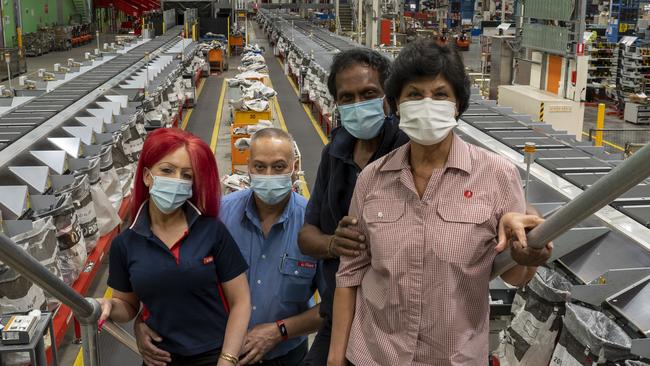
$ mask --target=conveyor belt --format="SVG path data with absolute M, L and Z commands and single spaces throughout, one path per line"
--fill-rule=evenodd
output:
M 36 127 L 64 110 L 78 100 L 139 61 L 148 53 L 158 49 L 176 38 L 180 32 L 180 26 L 170 30 L 166 34 L 133 49 L 67 82 L 56 89 L 33 99 L 0 118 L 0 150 L 17 140 Z
M 304 57 L 312 56 L 315 63 L 323 70 L 329 70 L 333 56 L 338 52 L 360 46 L 351 39 L 333 34 L 319 27 L 314 26 L 304 19 L 285 13 L 273 13 L 267 10 L 263 9 L 259 11 L 272 23 L 274 28 L 278 33 L 277 37 L 282 37 L 295 45 L 295 49 L 300 52 L 302 49 Z M 293 29 L 291 25 L 293 22 Z
M 466 122 L 515 150 L 522 151 L 525 142 L 533 142 L 537 144 L 536 162 L 549 170 L 573 183 L 582 189 L 587 188 L 615 167 L 616 161 L 605 161 L 585 152 L 573 144 L 571 140 L 560 139 L 555 137 L 551 128 L 531 127 L 532 123 L 519 121 L 499 111 L 499 109 L 479 102 L 473 102 L 467 112 L 467 116 L 463 115 L 462 119 Z M 647 205 L 650 201 L 650 186 L 644 185 L 638 185 L 614 201 L 613 206 L 619 208 L 625 205 L 624 215 L 631 210 L 631 205 Z M 648 225 L 650 221 L 650 213 L 643 209 L 635 210 L 631 217 L 644 225 Z M 495 122 L 503 125 L 495 128 Z
M 264 56 L 274 88 L 277 93 L 277 97 L 280 104 L 287 128 L 297 141 L 300 141 L 299 147 L 302 155 L 302 169 L 305 174 L 305 180 L 313 187 L 316 178 L 318 166 L 321 156 L 321 151 L 324 146 L 318 135 L 311 124 L 294 91 L 288 81 L 279 63 L 270 52 L 266 52 Z M 260 42 L 267 42 L 261 39 Z

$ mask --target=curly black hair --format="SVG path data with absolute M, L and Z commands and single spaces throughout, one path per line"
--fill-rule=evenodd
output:
M 328 91 L 335 101 L 337 96 L 336 81 L 336 77 L 337 73 L 351 66 L 359 64 L 366 65 L 377 71 L 379 74 L 381 87 L 383 87 L 390 73 L 390 69 L 391 65 L 390 60 L 376 51 L 366 48 L 358 47 L 341 52 L 335 55 L 332 62 L 327 82 Z
M 471 90 L 469 78 L 465 70 L 462 58 L 455 47 L 442 46 L 433 40 L 428 39 L 424 40 L 417 40 L 406 45 L 393 62 L 391 74 L 385 84 L 385 94 L 392 109 L 397 111 L 397 102 L 404 86 L 410 82 L 425 77 L 430 77 L 434 78 L 440 75 L 451 85 L 457 101 L 459 116 L 467 110 L 469 103 Z

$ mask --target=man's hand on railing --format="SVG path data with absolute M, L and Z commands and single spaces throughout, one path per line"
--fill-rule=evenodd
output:
M 171 358 L 169 353 L 155 346 L 153 342 L 161 342 L 162 338 L 144 323 L 138 315 L 134 322 L 134 331 L 137 343 L 138 349 L 146 366 L 166 366 L 167 362 L 171 362 Z

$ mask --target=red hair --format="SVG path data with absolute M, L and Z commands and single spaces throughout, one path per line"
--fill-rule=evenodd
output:
M 157 163 L 165 156 L 181 148 L 185 148 L 189 154 L 194 174 L 192 190 L 193 194 L 190 200 L 205 216 L 218 217 L 220 197 L 220 185 L 218 179 L 219 173 L 214 155 L 209 146 L 200 138 L 188 132 L 175 128 L 160 128 L 148 134 L 143 146 L 135 175 L 134 194 L 134 201 L 132 205 L 132 218 L 135 218 L 140 207 L 149 197 L 149 190 L 144 183 L 144 168 L 149 169 Z

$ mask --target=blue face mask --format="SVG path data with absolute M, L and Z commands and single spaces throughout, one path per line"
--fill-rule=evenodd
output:
M 358 139 L 367 140 L 374 138 L 379 134 L 384 123 L 385 117 L 383 106 L 383 98 L 379 98 L 357 103 L 337 106 L 341 119 L 342 126 L 353 136 Z
M 288 174 L 274 175 L 263 175 L 251 174 L 251 188 L 259 199 L 269 205 L 275 205 L 281 201 L 291 192 L 293 184 L 292 179 L 293 172 Z
M 158 209 L 165 214 L 169 214 L 173 212 L 185 203 L 188 199 L 192 197 L 192 182 L 187 180 L 155 176 L 152 175 L 153 183 L 149 190 L 150 197 Z

